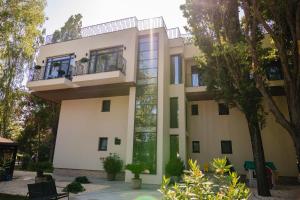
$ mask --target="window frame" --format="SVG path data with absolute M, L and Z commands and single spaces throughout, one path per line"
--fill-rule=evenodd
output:
M 221 140 L 221 153 L 224 154 L 233 154 L 232 145 L 232 140 Z M 227 147 L 223 145 L 228 145 L 229 144 L 230 145 L 228 150 L 230 151 L 225 151 L 225 150 Z
M 192 153 L 200 153 L 200 141 L 196 140 L 198 141 L 195 140 L 193 141 L 192 142 Z M 197 147 L 199 148 L 194 148 Z M 196 146 L 197 145 L 199 146 Z
M 225 103 L 218 103 L 218 111 L 219 115 L 229 115 L 230 113 L 229 106 Z M 224 109 L 226 110 L 223 110 Z
M 50 79 L 61 78 L 70 76 L 71 72 L 70 66 L 71 66 L 72 59 L 75 59 L 75 54 L 73 53 L 69 54 L 67 54 L 50 57 L 47 57 L 46 60 L 45 71 L 44 69 L 43 79 L 46 80 Z M 53 63 L 57 62 L 62 63 L 64 61 L 69 61 L 67 70 L 64 75 L 60 77 L 59 74 L 56 77 L 52 78 L 54 77 L 49 78 L 52 73 L 53 70 L 55 66 L 53 66 Z M 58 70 L 61 70 L 61 64 L 60 65 Z
M 111 100 L 105 99 L 107 100 L 102 100 L 102 107 L 101 112 L 110 112 L 111 102 Z M 110 103 L 108 105 L 108 109 L 106 108 L 105 110 L 105 104 L 106 102 Z
M 170 128 L 179 128 L 179 106 L 178 97 L 170 97 Z M 176 113 L 176 120 L 177 121 L 173 121 L 173 119 L 175 120 L 175 118 L 172 117 L 174 113 L 174 116 Z M 174 105 L 175 107 L 176 105 L 177 110 L 175 111 L 172 109 Z M 172 105 L 172 102 L 174 103 L 176 102 L 176 104 Z M 171 101 L 173 100 L 177 100 L 176 101 Z
M 176 85 L 181 84 L 182 84 L 182 55 L 180 54 L 175 54 L 170 56 L 170 84 Z M 176 71 L 177 73 L 175 59 L 177 57 L 178 59 L 178 82 L 176 82 Z
M 98 151 L 107 151 L 108 149 L 108 137 L 99 137 L 99 139 L 98 143 L 99 141 L 98 146 Z M 101 144 L 102 145 L 101 141 L 103 140 L 106 140 L 106 144 L 105 148 L 102 148 Z
M 191 107 L 191 115 L 194 116 L 198 116 L 199 114 L 199 108 L 198 104 L 192 104 Z M 196 109 L 196 113 L 194 112 L 195 110 L 192 108 L 195 108 L 195 105 L 197 109 Z

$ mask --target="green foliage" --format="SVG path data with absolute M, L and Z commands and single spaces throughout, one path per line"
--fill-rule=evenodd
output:
M 21 169 L 23 170 L 27 169 L 31 160 L 31 158 L 28 154 L 24 154 L 22 158 L 21 159 Z
M 177 184 L 176 182 L 174 186 L 169 186 L 170 180 L 164 176 L 162 185 L 160 191 L 163 195 L 163 199 L 167 200 L 184 199 L 213 199 L 222 200 L 235 199 L 237 200 L 248 199 L 250 195 L 250 191 L 244 184 L 239 182 L 239 177 L 235 172 L 231 173 L 229 172 L 230 166 L 226 166 L 226 159 L 225 158 L 221 159 L 214 159 L 211 164 L 214 172 L 213 174 L 204 174 L 200 169 L 196 161 L 189 160 L 190 170 L 186 172 L 183 178 L 183 183 Z
M 118 155 L 114 153 L 115 154 L 110 153 L 110 155 L 104 159 L 106 160 L 103 161 L 103 165 L 106 172 L 110 174 L 116 174 L 120 172 L 121 172 L 121 171 L 123 167 L 123 162 Z
M 169 176 L 175 176 L 180 177 L 182 175 L 185 168 L 184 163 L 180 158 L 175 158 L 177 159 L 170 159 L 166 166 L 166 175 Z
M 74 181 L 74 182 L 78 182 L 82 184 L 86 184 L 90 183 L 90 182 L 86 176 L 79 176 L 81 177 L 76 177 Z
M 53 172 L 53 167 L 52 163 L 47 161 L 43 162 L 36 162 L 30 161 L 27 168 L 23 170 L 34 171 L 39 171 L 51 173 Z
M 125 168 L 130 171 L 134 174 L 134 179 L 138 179 L 140 178 L 140 174 L 145 171 L 146 168 L 145 167 L 143 164 L 135 163 L 137 164 L 127 164 Z
M 63 192 L 68 192 L 77 194 L 77 193 L 85 191 L 85 189 L 81 184 L 81 183 L 75 181 L 71 183 L 66 186 L 63 190 Z
M 80 38 L 81 36 L 82 19 L 82 15 L 81 14 L 77 14 L 75 15 L 71 15 L 64 25 L 60 30 L 55 30 L 55 32 L 53 34 L 52 41 L 53 43 L 57 42 L 66 41 L 73 39 Z
M 20 89 L 22 86 L 23 77 L 25 73 L 25 67 L 32 64 L 38 46 L 40 45 L 42 32 L 41 28 L 45 18 L 44 14 L 45 2 L 44 0 L 29 0 L 25 1 L 0 1 L 0 22 L 1 26 L 0 31 L 0 108 L 0 135 L 7 137 L 12 137 L 12 134 L 19 131 L 19 120 L 17 117 L 18 107 L 18 103 L 20 100 Z

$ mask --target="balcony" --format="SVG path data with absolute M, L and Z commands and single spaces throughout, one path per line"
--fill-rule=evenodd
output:
M 45 66 L 35 66 L 35 68 L 30 71 L 29 81 L 27 84 L 28 88 L 33 91 L 41 91 L 54 90 L 74 88 L 86 86 L 90 86 L 110 84 L 119 83 L 125 82 L 126 61 L 123 57 L 121 51 L 111 51 L 111 48 L 110 51 L 105 50 L 104 54 L 103 51 L 91 52 L 91 56 L 90 59 L 86 58 L 82 58 L 81 60 L 75 61 L 75 55 L 70 55 L 58 57 L 48 58 Z

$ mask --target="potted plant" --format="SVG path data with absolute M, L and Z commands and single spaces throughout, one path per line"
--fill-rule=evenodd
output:
M 58 69 L 58 75 L 59 77 L 63 77 L 65 75 L 65 71 L 60 69 L 59 71 Z
M 142 180 L 140 177 L 140 174 L 145 171 L 145 169 L 144 165 L 140 164 L 127 164 L 126 167 L 126 169 L 130 171 L 134 174 L 134 178 L 132 178 L 132 188 L 135 189 L 139 189 L 141 188 Z
M 170 159 L 166 166 L 166 174 L 169 178 L 170 176 L 170 183 L 172 183 L 179 182 L 181 178 L 181 174 L 182 175 L 185 168 L 184 163 L 180 158 L 176 158 L 174 159 Z
M 114 153 L 115 154 L 110 153 L 110 155 L 104 159 L 103 164 L 104 170 L 106 171 L 107 175 L 107 179 L 111 181 L 115 180 L 117 173 L 121 172 L 121 171 L 123 167 L 123 162 L 118 155 Z

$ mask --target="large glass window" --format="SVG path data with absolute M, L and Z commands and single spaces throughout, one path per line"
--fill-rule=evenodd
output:
M 91 51 L 90 56 L 90 62 L 89 69 L 89 73 L 98 73 L 102 72 L 115 71 L 120 69 L 120 63 L 119 59 L 122 59 L 123 47 L 117 47 L 113 48 L 100 50 Z
M 137 163 L 141 163 L 145 165 L 150 174 L 156 174 L 157 146 L 157 87 L 158 65 L 158 35 L 149 35 L 147 36 L 142 36 L 139 38 L 138 61 L 136 92 L 135 117 L 134 141 L 133 152 L 133 162 Z
M 182 82 L 182 60 L 180 55 L 174 55 L 172 56 L 171 57 L 171 82 L 169 83 L 174 84 L 181 84 Z
M 179 109 L 178 111 L 178 97 L 174 97 L 170 98 L 170 128 L 178 128 L 178 120 L 179 122 L 178 118 L 179 114 L 178 116 Z
M 178 154 L 179 154 L 179 136 L 177 135 L 170 135 L 170 159 L 172 160 L 176 159 Z
M 44 77 L 44 79 L 49 79 L 65 77 L 67 78 L 71 78 L 72 70 L 73 69 L 69 66 L 74 66 L 75 64 L 75 57 L 72 53 L 71 55 L 62 56 L 58 57 L 52 57 L 47 59 Z
M 202 86 L 204 85 L 203 82 L 202 77 L 200 72 L 200 68 L 197 66 L 192 66 L 191 71 L 191 86 L 194 87 Z

